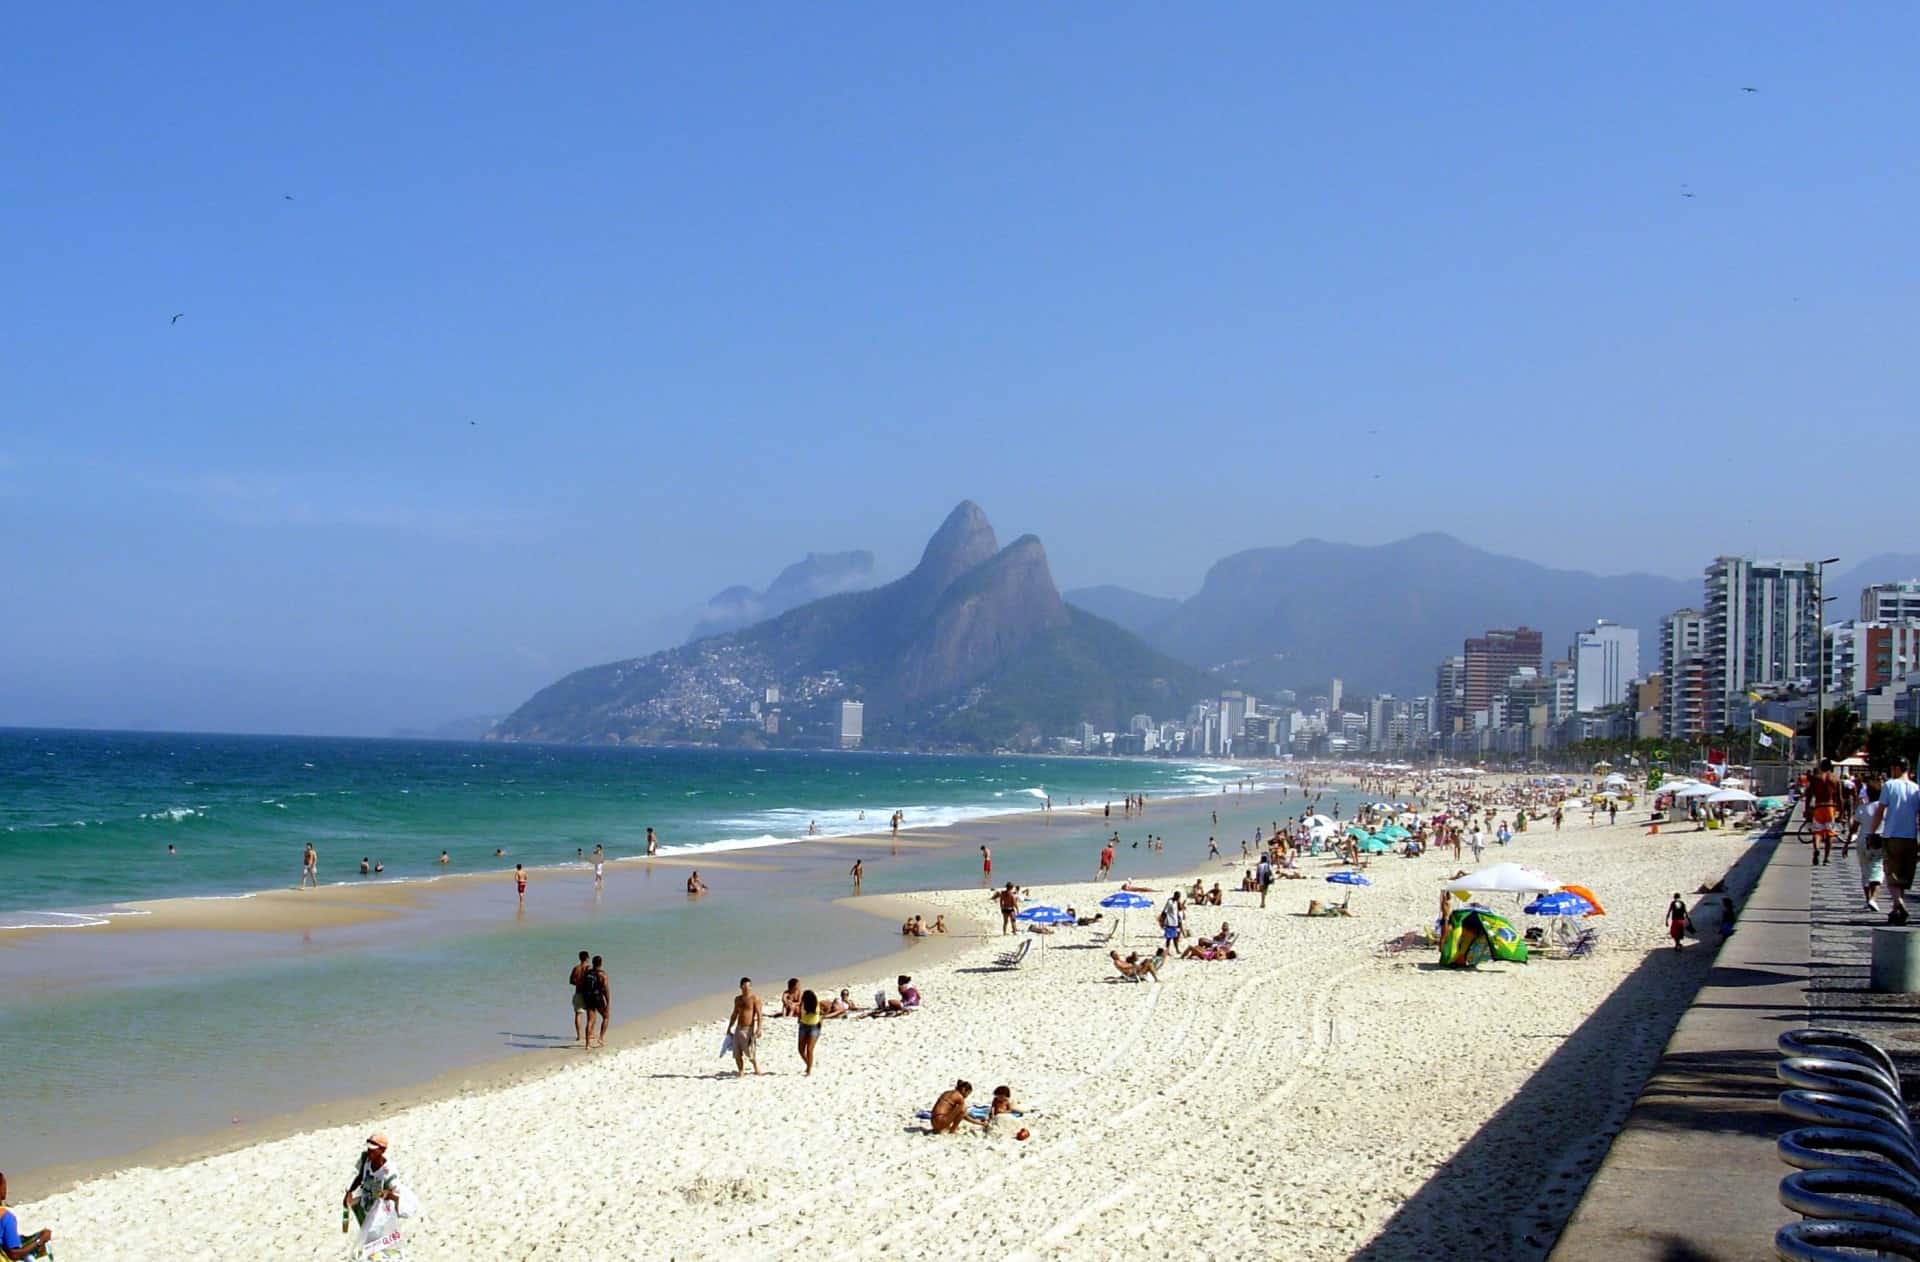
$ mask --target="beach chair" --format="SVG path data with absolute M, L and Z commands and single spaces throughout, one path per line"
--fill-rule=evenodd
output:
M 1033 944 L 1033 937 L 1024 937 L 1016 948 L 1002 953 L 995 960 L 996 967 L 1003 969 L 1013 969 L 1022 966 Z

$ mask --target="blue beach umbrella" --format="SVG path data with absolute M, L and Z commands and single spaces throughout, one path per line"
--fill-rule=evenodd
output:
M 1594 904 L 1582 896 L 1564 891 L 1541 895 L 1523 908 L 1524 914 L 1544 916 L 1584 916 L 1594 911 Z
M 1063 909 L 1045 905 L 1037 905 L 1021 909 L 1015 916 L 1016 921 L 1023 921 L 1031 924 L 1054 925 L 1076 923 L 1075 918 Z M 1044 950 L 1045 944 L 1043 935 L 1042 944 Z
M 1129 891 L 1120 891 L 1101 899 L 1099 905 L 1104 908 L 1120 911 L 1119 937 L 1124 942 L 1126 923 L 1126 912 L 1130 910 L 1150 908 L 1153 904 L 1151 900 L 1139 894 Z
M 1325 878 L 1327 882 L 1352 886 L 1371 886 L 1371 881 L 1361 873 L 1351 870 L 1340 870 L 1330 874 Z

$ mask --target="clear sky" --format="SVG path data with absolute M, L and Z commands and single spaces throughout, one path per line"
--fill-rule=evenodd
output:
M 1109 581 L 1180 596 L 1224 553 L 1308 536 L 1372 543 L 1431 528 L 1551 565 L 1693 574 L 1717 551 L 1860 556 L 1910 545 L 1912 462 L 1920 319 L 1920 17 L 1911 5 L 1348 5 L 654 6 L 414 5 L 12 5 L 0 30 L 0 721 L 373 732 L 507 709 L 566 669 L 644 649 L 659 618 L 818 549 L 868 547 L 897 572 L 960 497 L 979 500 L 1004 538 L 1038 532 L 1062 587 Z

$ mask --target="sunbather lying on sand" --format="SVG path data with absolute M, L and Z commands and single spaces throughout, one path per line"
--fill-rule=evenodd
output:
M 1238 958 L 1236 954 L 1231 948 L 1216 945 L 1211 942 L 1190 944 L 1183 952 L 1181 958 L 1205 960 L 1230 960 Z
M 1148 887 L 1130 882 L 1123 882 L 1120 888 L 1123 892 L 1144 893 L 1148 893 L 1159 892 L 1156 887 Z

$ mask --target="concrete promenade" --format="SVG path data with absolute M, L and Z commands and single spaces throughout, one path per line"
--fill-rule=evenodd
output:
M 1777 1184 L 1787 1170 L 1775 1153 L 1774 1141 L 1791 1123 L 1777 1108 L 1776 1039 L 1781 1031 L 1809 1024 L 1850 1027 L 1885 1044 L 1905 1064 L 1920 1059 L 1920 1033 L 1915 996 L 1877 996 L 1866 991 L 1871 929 L 1885 917 L 1864 910 L 1856 858 L 1836 855 L 1832 864 L 1813 866 L 1811 848 L 1794 839 L 1798 812 L 1781 837 L 1758 844 L 1772 849 L 1750 894 L 1739 896 L 1737 930 L 1726 942 L 1550 1256 L 1558 1262 L 1699 1262 L 1772 1258 L 1772 1234 L 1791 1216 L 1777 1201 Z

